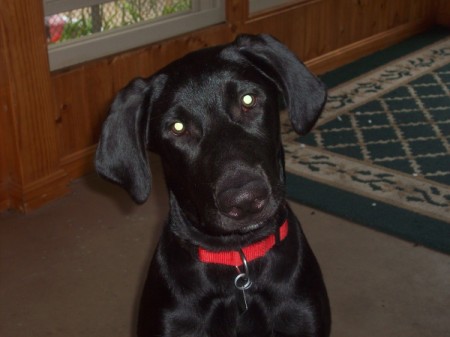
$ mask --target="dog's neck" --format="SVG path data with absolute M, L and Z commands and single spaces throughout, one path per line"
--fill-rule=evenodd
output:
M 170 192 L 170 207 L 169 222 L 170 230 L 183 245 L 191 250 L 195 248 L 197 252 L 198 246 L 207 251 L 215 252 L 220 251 L 238 251 L 243 248 L 267 239 L 272 236 L 276 237 L 286 220 L 288 212 L 286 205 L 282 205 L 273 217 L 262 227 L 254 231 L 247 233 L 234 233 L 227 235 L 219 235 L 221 236 L 207 234 L 200 230 L 190 222 L 179 205 L 175 196 Z

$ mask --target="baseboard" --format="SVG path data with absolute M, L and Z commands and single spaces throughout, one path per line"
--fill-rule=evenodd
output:
M 433 26 L 433 22 L 428 21 L 421 21 L 405 24 L 375 35 L 320 56 L 305 62 L 309 69 L 316 74 L 322 74 L 332 70 L 375 52 L 395 44 L 407 38 L 425 31 Z
M 93 171 L 94 169 L 94 158 L 96 149 L 96 145 L 94 145 L 63 157 L 60 162 L 61 167 L 66 171 L 70 179 L 72 180 L 76 179 Z
M 68 183 L 69 182 L 67 174 L 62 170 L 58 170 L 52 174 L 41 179 L 24 186 L 18 184 L 13 182 L 9 184 L 10 205 L 9 206 L 22 212 L 28 212 L 65 195 L 69 192 Z
M 10 200 L 8 188 L 8 184 L 6 183 L 1 183 L 0 186 L 0 212 L 6 210 L 10 208 Z
M 89 173 L 94 170 L 93 160 L 95 153 L 96 146 L 91 146 L 75 153 L 69 155 L 62 158 L 60 163 L 61 169 L 54 173 L 46 177 L 25 186 L 19 184 L 14 182 L 10 182 L 0 185 L 0 211 L 11 209 L 16 209 L 25 213 L 35 209 L 51 201 L 66 195 L 69 191 L 68 185 L 71 181 Z
M 7 199 L 3 200 L 0 199 L 0 212 L 3 211 L 4 211 L 10 208 L 10 201 L 8 197 Z

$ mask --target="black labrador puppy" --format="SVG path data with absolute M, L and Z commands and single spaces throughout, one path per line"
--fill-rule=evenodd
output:
M 320 269 L 296 218 L 285 201 L 284 184 L 284 157 L 280 134 L 279 107 L 287 107 L 293 128 L 300 134 L 308 132 L 317 120 L 326 99 L 325 87 L 284 45 L 268 35 L 241 35 L 233 43 L 195 51 L 170 64 L 149 78 L 134 80 L 116 96 L 104 125 L 96 156 L 96 168 L 101 175 L 125 188 L 137 203 L 143 203 L 150 194 L 151 180 L 147 150 L 156 151 L 161 157 L 170 196 L 170 215 L 153 258 L 142 298 L 138 324 L 138 335 L 142 337 L 265 337 L 308 337 L 330 336 L 330 313 L 328 300 Z

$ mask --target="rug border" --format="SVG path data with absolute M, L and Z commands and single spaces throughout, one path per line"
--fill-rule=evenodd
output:
M 351 221 L 359 225 L 373 229 L 380 232 L 392 235 L 403 240 L 411 241 L 416 246 L 424 246 L 450 255 L 450 227 L 448 223 L 431 218 L 378 201 L 329 186 L 286 172 L 286 192 L 289 199 Z M 432 232 L 428 229 L 433 226 Z

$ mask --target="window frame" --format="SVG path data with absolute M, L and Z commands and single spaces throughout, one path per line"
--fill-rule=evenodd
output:
M 291 4 L 296 2 L 293 0 L 249 0 L 249 11 L 250 15 L 259 14 L 257 13 L 261 12 L 285 5 Z
M 194 0 L 191 11 L 177 14 L 169 15 L 149 21 L 145 21 L 104 32 L 94 34 L 69 41 L 48 45 L 49 63 L 51 71 L 57 70 L 143 46 L 155 42 L 212 25 L 220 23 L 225 21 L 225 2 L 221 0 Z M 74 9 L 86 7 L 107 2 L 107 0 L 44 0 L 44 10 L 45 16 L 49 16 Z

